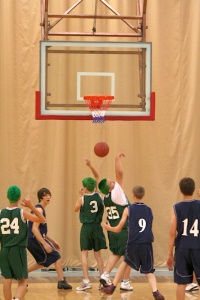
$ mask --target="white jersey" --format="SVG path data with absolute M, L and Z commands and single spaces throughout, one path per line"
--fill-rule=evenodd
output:
M 113 190 L 112 188 L 111 194 L 111 198 L 114 203 L 121 205 L 127 205 L 129 203 L 127 198 L 123 190 L 120 185 L 116 182 L 115 183 Z

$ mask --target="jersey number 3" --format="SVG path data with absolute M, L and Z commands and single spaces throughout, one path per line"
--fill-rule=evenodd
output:
M 14 234 L 19 234 L 19 231 L 18 218 L 14 218 L 10 224 L 10 220 L 7 218 L 2 218 L 1 221 L 1 230 L 2 234 L 10 234 L 12 229 L 14 232 Z

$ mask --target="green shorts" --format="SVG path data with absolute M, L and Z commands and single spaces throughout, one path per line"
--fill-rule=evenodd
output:
M 108 231 L 109 247 L 112 253 L 116 255 L 123 256 L 125 255 L 126 245 L 127 240 L 128 236 L 128 233 L 127 228 L 126 228 L 121 231 L 122 232 L 116 233 Z
M 11 247 L 6 247 L 1 249 L 0 254 L 0 263 L 1 273 L 4 278 L 8 279 L 12 279 L 21 280 L 24 278 L 28 278 L 27 259 L 27 254 L 26 247 L 13 246 Z
M 80 235 L 80 246 L 81 250 L 93 250 L 96 252 L 101 250 L 102 249 L 107 249 L 105 236 L 103 232 L 102 226 L 99 224 L 91 223 L 93 224 L 82 224 Z

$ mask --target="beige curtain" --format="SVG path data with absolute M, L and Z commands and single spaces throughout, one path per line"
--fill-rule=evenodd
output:
M 64 266 L 80 266 L 79 234 L 80 230 L 79 216 L 73 210 L 83 178 L 92 175 L 82 159 L 88 156 L 95 167 L 99 170 L 100 176 L 115 179 L 114 168 L 114 156 L 120 150 L 124 151 L 125 157 L 122 162 L 124 169 L 124 189 L 131 202 L 132 198 L 131 192 L 134 184 L 142 184 L 146 190 L 145 202 L 153 209 L 154 217 L 154 241 L 155 267 L 164 267 L 167 253 L 167 245 L 171 208 L 173 204 L 181 199 L 178 187 L 179 180 L 183 177 L 190 176 L 195 179 L 197 187 L 200 187 L 200 149 L 199 126 L 200 104 L 200 37 L 200 0 L 152 0 L 147 3 L 147 41 L 152 42 L 153 50 L 153 68 L 152 87 L 156 94 L 156 120 L 152 122 L 144 121 L 135 121 L 131 122 L 121 121 L 114 122 L 108 121 L 104 124 L 94 124 L 90 121 L 35 121 L 35 91 L 39 89 L 39 42 L 41 38 L 40 31 L 40 1 L 14 0 L 7 0 L 0 2 L 0 115 L 0 135 L 1 139 L 0 154 L 0 187 L 1 209 L 7 205 L 6 193 L 9 186 L 15 184 L 22 189 L 23 197 L 29 194 L 35 203 L 37 202 L 36 192 L 39 188 L 46 187 L 50 189 L 53 196 L 47 211 L 49 234 L 60 243 Z M 93 152 L 94 143 L 102 140 L 108 142 L 110 149 L 109 155 L 103 159 L 96 157 Z M 64 12 L 66 8 L 66 1 L 60 0 L 54 12 Z M 132 8 L 134 1 L 124 1 L 124 11 Z M 92 253 L 90 257 L 90 266 L 96 266 Z M 109 254 L 109 250 L 105 250 L 103 255 L 105 262 Z M 75 1 L 67 1 L 68 5 Z M 123 6 L 121 0 L 119 6 Z M 30 262 L 33 257 L 29 256 Z

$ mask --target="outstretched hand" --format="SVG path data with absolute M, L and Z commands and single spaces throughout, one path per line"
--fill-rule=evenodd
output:
M 125 154 L 121 151 L 119 152 L 118 152 L 117 156 L 118 158 L 125 157 Z
M 91 162 L 88 158 L 84 158 L 84 160 L 86 164 L 86 165 L 90 167 L 91 166 Z
M 24 199 L 22 199 L 22 202 L 20 204 L 25 207 L 32 208 L 33 205 L 31 200 L 29 196 L 28 196 Z

